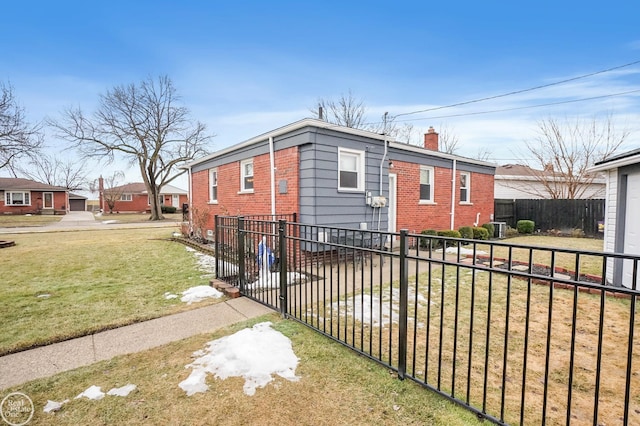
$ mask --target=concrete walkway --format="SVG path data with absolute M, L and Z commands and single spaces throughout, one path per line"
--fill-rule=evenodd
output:
M 243 296 L 216 304 L 94 334 L 70 340 L 0 357 L 0 390 L 19 385 L 29 381 L 50 376 L 117 356 L 146 350 L 202 333 L 209 333 L 232 324 L 276 312 Z

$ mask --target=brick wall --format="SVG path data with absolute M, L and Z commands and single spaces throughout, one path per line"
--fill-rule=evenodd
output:
M 203 170 L 192 174 L 192 216 L 195 222 L 202 221 L 204 229 L 214 229 L 214 215 L 234 215 L 271 214 L 271 194 L 270 161 L 269 154 L 253 157 L 254 179 L 254 188 L 252 193 L 240 193 L 240 162 L 229 163 L 217 167 L 218 180 L 217 197 L 217 203 L 209 203 L 209 170 Z M 274 152 L 275 168 L 276 214 L 288 214 L 299 211 L 299 152 L 297 146 Z M 286 193 L 280 193 L 281 185 L 283 190 L 286 185 Z
M 5 199 L 4 192 L 1 192 L 2 198 L 0 201 L 0 213 L 15 214 L 36 214 L 43 210 L 43 192 L 41 191 L 30 191 L 30 205 L 19 205 L 15 206 L 11 205 L 5 205 Z M 64 192 L 53 192 L 53 209 L 46 209 L 49 210 L 55 210 L 56 214 L 64 214 L 69 208 L 67 201 L 67 194 Z M 46 192 L 52 192 L 50 191 L 43 191 Z
M 452 170 L 448 168 L 434 167 L 434 204 L 419 204 L 420 165 L 394 160 L 391 172 L 397 174 L 397 229 L 407 229 L 411 232 L 419 233 L 425 229 L 444 230 L 451 228 L 451 190 Z M 473 226 L 478 212 L 480 212 L 479 225 L 490 222 L 494 207 L 493 198 L 493 175 L 488 175 L 476 173 L 471 173 L 471 204 L 460 204 L 459 199 L 459 170 L 456 179 L 455 210 L 454 230 L 464 226 Z

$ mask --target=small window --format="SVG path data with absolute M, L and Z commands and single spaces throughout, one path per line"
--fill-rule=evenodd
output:
M 216 202 L 218 198 L 217 195 L 218 178 L 217 175 L 217 168 L 214 168 L 209 170 L 209 198 L 210 202 Z
M 466 172 L 460 172 L 460 203 L 470 203 L 471 198 L 470 195 L 470 173 Z
M 30 205 L 30 192 L 10 192 L 6 191 L 5 194 L 5 205 Z
M 420 166 L 420 202 L 434 202 L 433 194 L 433 190 L 434 186 L 433 183 L 434 169 L 431 167 Z
M 120 201 L 132 201 L 132 194 L 122 194 L 120 198 Z
M 240 165 L 241 171 L 241 192 L 253 192 L 254 186 L 254 179 L 253 158 L 248 160 L 243 160 Z
M 360 191 L 364 191 L 364 177 L 365 155 L 364 151 L 349 150 L 347 149 L 339 148 L 338 155 L 338 190 Z

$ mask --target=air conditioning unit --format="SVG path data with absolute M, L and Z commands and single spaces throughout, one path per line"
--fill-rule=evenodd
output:
M 494 238 L 504 239 L 506 235 L 506 231 L 507 225 L 505 222 L 489 222 L 494 225 Z

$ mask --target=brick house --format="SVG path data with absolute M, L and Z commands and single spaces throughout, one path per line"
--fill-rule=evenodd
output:
M 104 188 L 103 178 L 99 178 L 99 200 L 100 208 L 105 212 L 109 212 L 110 210 L 106 200 L 110 193 L 117 197 L 114 205 L 113 212 L 129 213 L 134 212 L 146 212 L 150 211 L 150 202 L 148 193 L 145 184 L 141 182 L 137 183 L 131 183 L 111 188 Z M 161 205 L 176 207 L 179 211 L 183 204 L 188 202 L 188 191 L 169 185 L 165 185 L 160 191 Z
M 46 184 L 27 179 L 19 178 L 0 178 L 0 214 L 66 214 L 69 210 L 69 191 L 65 188 Z
M 184 167 L 188 170 L 192 221 L 196 216 L 205 217 L 204 228 L 213 232 L 214 215 L 282 214 L 297 213 L 299 222 L 314 225 L 396 231 L 403 229 L 418 233 L 426 229 L 444 230 L 485 223 L 493 219 L 494 164 L 444 153 L 438 151 L 438 135 L 432 128 L 425 136 L 425 146 L 421 147 L 398 143 L 386 136 L 358 129 L 343 127 L 315 119 L 303 119 L 193 161 Z

